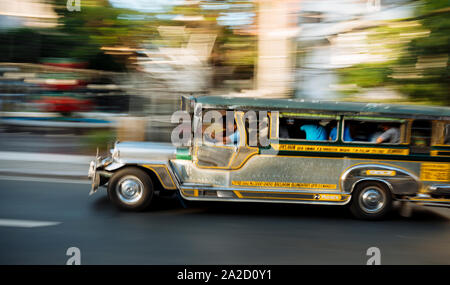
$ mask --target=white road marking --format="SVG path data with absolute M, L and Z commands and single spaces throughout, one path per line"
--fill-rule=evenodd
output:
M 61 224 L 61 222 L 41 221 L 24 220 L 10 219 L 0 219 L 0 226 L 12 227 L 33 228 L 38 227 L 53 226 Z

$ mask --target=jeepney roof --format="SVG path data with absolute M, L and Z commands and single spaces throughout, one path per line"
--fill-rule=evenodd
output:
M 223 107 L 227 109 L 237 110 L 264 109 L 268 111 L 273 111 L 302 110 L 303 112 L 318 113 L 329 113 L 345 115 L 353 115 L 357 114 L 362 115 L 379 114 L 394 115 L 403 117 L 426 118 L 435 118 L 450 119 L 450 107 L 441 107 L 414 105 L 403 105 L 397 104 L 375 103 L 345 102 L 331 101 L 318 101 L 299 99 L 276 99 L 248 97 L 216 96 L 203 96 L 201 97 L 196 97 L 195 101 L 202 104 L 206 108 Z

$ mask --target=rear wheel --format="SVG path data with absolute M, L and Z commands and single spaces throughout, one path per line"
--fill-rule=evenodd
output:
M 111 201 L 120 208 L 126 210 L 141 211 L 147 208 L 150 204 L 154 195 L 154 187 L 151 178 L 143 170 L 133 167 L 118 170 L 110 179 L 108 187 L 108 194 Z
M 352 195 L 352 199 L 350 207 L 351 213 L 356 217 L 360 219 L 371 220 L 375 220 L 382 219 L 389 212 L 392 207 L 392 202 L 391 193 L 384 184 L 377 182 L 365 182 L 358 184 Z

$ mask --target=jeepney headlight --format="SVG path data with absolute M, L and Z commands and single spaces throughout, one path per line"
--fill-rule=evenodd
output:
M 88 177 L 91 178 L 95 175 L 96 168 L 96 164 L 95 161 L 91 161 L 90 164 L 88 173 Z
M 113 161 L 114 160 L 110 157 L 108 157 L 104 158 L 101 162 L 101 164 L 104 168 L 105 167 L 112 163 Z

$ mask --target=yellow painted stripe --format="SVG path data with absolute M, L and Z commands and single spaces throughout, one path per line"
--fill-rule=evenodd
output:
M 330 190 L 338 188 L 336 184 L 329 184 L 307 183 L 285 182 L 278 182 L 256 181 L 232 181 L 232 185 L 239 186 L 262 187 L 271 187 L 294 188 L 299 188 L 322 189 L 326 189 Z
M 181 191 L 185 196 L 194 197 L 195 195 L 195 190 L 181 190 Z M 187 191 L 194 191 L 194 193 L 193 194 L 185 192 Z
M 238 191 L 233 191 L 236 195 L 238 198 L 243 198 L 242 194 Z
M 409 149 L 380 148 L 364 147 L 354 147 L 332 146 L 305 145 L 289 144 L 272 144 L 272 146 L 275 150 L 284 151 L 294 151 L 317 152 L 327 152 L 350 153 L 375 154 L 403 155 L 409 155 Z
M 408 200 L 412 201 L 423 202 L 445 202 L 450 203 L 450 199 L 431 199 L 415 198 L 411 198 Z
M 450 156 L 450 151 L 446 150 L 434 150 L 430 151 L 430 156 L 441 156 L 446 157 Z
M 332 202 L 330 201 L 337 202 L 343 202 L 347 200 L 350 196 L 351 195 L 343 194 L 344 195 L 338 194 L 317 194 L 311 193 L 309 194 L 312 195 L 317 195 L 318 198 L 306 198 L 298 197 L 300 198 L 285 197 L 281 197 L 259 196 L 245 196 L 242 198 L 247 199 L 264 199 L 285 200 L 289 200 L 310 201 L 317 201 Z M 266 194 L 301 194 L 305 195 L 310 193 L 287 193 L 286 192 L 280 193 L 266 192 L 240 191 L 243 192 L 251 193 Z

